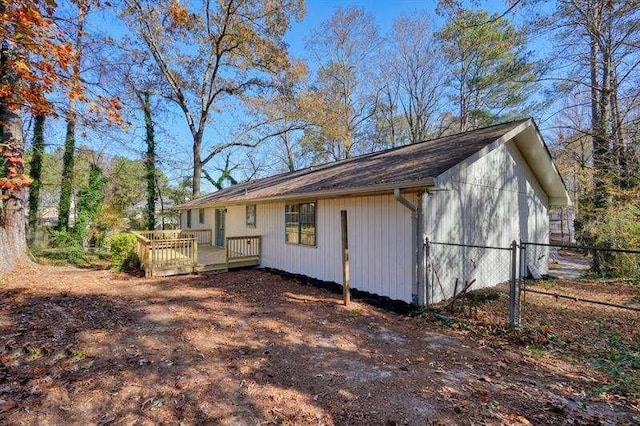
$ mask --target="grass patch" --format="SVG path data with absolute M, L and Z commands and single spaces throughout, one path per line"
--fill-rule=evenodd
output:
M 527 355 L 533 357 L 539 357 L 543 356 L 546 352 L 544 348 L 536 346 L 526 346 L 524 350 L 522 351 Z
M 551 290 L 558 290 L 562 288 L 562 286 L 557 280 L 553 279 L 544 279 L 535 282 L 535 286 L 540 287 L 544 289 Z
M 74 246 L 68 247 L 47 248 L 35 249 L 32 253 L 38 262 L 44 264 L 54 266 L 74 266 L 84 268 L 105 269 L 109 267 L 109 259 L 107 254 L 99 251 L 94 253 L 85 252 L 81 247 Z

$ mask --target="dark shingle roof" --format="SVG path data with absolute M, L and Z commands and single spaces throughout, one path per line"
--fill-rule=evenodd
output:
M 180 205 L 177 209 L 185 209 L 221 203 L 233 203 L 266 199 L 289 198 L 300 196 L 337 193 L 347 194 L 351 188 L 356 192 L 369 187 L 373 190 L 377 187 L 392 185 L 396 183 L 405 185 L 411 182 L 425 182 L 436 177 L 485 147 L 528 120 L 523 119 L 413 144 L 295 171 L 236 185 L 201 197 Z

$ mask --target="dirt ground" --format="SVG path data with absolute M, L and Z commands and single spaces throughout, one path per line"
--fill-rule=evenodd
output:
M 115 276 L 111 272 L 33 265 L 0 278 L 0 424 L 248 424 L 594 424 L 640 424 L 640 410 L 637 399 L 617 395 L 597 396 L 592 391 L 603 379 L 602 371 L 586 361 L 580 363 L 552 352 L 532 352 L 530 343 L 476 330 L 471 325 L 454 327 L 432 318 L 402 316 L 355 301 L 349 308 L 342 306 L 340 296 L 263 271 L 239 271 L 207 276 L 188 276 L 151 279 Z

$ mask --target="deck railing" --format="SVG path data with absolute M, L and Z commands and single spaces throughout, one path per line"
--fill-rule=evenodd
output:
M 243 236 L 239 237 L 226 237 L 226 251 L 227 261 L 230 262 L 237 260 L 257 259 L 259 262 L 261 255 L 261 236 Z
M 185 273 L 195 272 L 198 262 L 198 240 L 195 238 L 178 238 L 180 232 L 174 232 L 160 231 L 160 233 L 153 233 L 154 231 L 144 231 L 142 232 L 134 232 L 136 239 L 136 253 L 145 272 L 145 276 L 154 276 L 156 271 L 160 269 Z
M 211 244 L 212 240 L 212 229 L 201 229 L 187 228 L 189 229 L 167 230 L 139 231 L 135 231 L 149 240 L 167 240 L 185 238 L 196 238 L 199 244 Z
M 170 275 L 198 272 L 200 267 L 209 265 L 200 265 L 198 261 L 198 244 L 211 244 L 212 231 L 204 229 L 183 229 L 181 230 L 155 231 L 137 231 L 133 233 L 136 237 L 136 245 L 135 250 L 145 272 L 145 276 Z M 219 265 L 223 269 L 235 266 L 259 265 L 261 260 L 261 236 L 242 236 L 238 237 L 226 237 L 225 242 L 226 257 Z M 208 250 L 216 249 L 211 246 Z
M 150 240 L 139 233 L 135 232 L 132 234 L 136 236 L 136 243 L 135 252 L 138 257 L 140 261 L 141 265 L 145 271 L 145 276 L 151 276 L 151 269 L 149 268 L 150 262 L 150 250 L 151 240 Z

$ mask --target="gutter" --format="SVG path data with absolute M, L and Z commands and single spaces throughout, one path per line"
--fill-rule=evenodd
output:
M 402 190 L 415 192 L 424 190 L 424 188 L 434 186 L 434 178 L 428 178 L 422 180 L 387 183 L 342 189 L 332 190 L 315 191 L 303 193 L 280 195 L 276 195 L 268 197 L 257 197 L 237 198 L 246 196 L 245 194 L 250 194 L 254 190 L 249 189 L 248 193 L 243 189 L 238 189 L 243 193 L 233 194 L 229 194 L 226 199 L 209 201 L 200 199 L 210 196 L 214 196 L 215 192 L 173 207 L 174 210 L 183 210 L 201 208 L 209 208 L 221 206 L 237 205 L 241 205 L 249 203 L 262 203 L 292 200 L 302 200 L 325 199 L 337 198 L 345 196 L 354 196 L 377 195 L 389 193 L 401 188 Z

